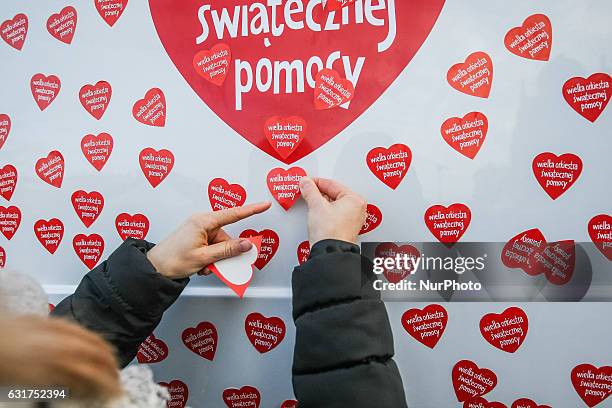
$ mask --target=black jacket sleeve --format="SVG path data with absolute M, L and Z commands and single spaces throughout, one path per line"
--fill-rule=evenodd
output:
M 293 386 L 300 408 L 323 407 L 329 408 L 342 407 L 383 407 L 398 408 L 407 407 L 400 373 L 392 357 L 394 353 L 392 333 L 384 303 L 380 299 L 380 294 L 372 288 L 374 276 L 368 260 L 360 255 L 358 246 L 341 241 L 325 240 L 314 245 L 308 261 L 295 268 L 292 279 L 293 293 L 293 315 L 296 327 L 296 336 L 293 366 Z
M 66 317 L 74 320 L 81 325 L 101 335 L 116 348 L 121 367 L 126 366 L 135 356 L 140 345 L 159 323 L 165 310 L 172 305 L 188 283 L 190 279 L 170 280 L 158 273 L 146 257 L 146 252 L 154 246 L 146 241 L 127 239 L 109 258 L 85 275 L 74 294 L 60 302 L 51 314 L 56 317 Z

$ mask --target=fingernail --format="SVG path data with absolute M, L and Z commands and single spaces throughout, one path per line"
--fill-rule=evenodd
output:
M 246 252 L 250 250 L 252 246 L 252 244 L 250 240 L 246 239 L 240 239 L 239 244 L 239 248 L 241 252 Z

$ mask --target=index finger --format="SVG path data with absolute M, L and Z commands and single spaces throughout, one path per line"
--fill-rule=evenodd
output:
M 313 180 L 316 184 L 322 194 L 326 195 L 332 199 L 332 200 L 336 200 L 352 192 L 349 188 L 336 181 L 330 179 L 320 178 L 314 178 Z
M 268 202 L 262 202 L 239 207 L 235 207 L 214 212 L 209 215 L 214 228 L 222 227 L 226 225 L 231 224 L 254 215 L 261 213 L 269 209 L 272 203 Z

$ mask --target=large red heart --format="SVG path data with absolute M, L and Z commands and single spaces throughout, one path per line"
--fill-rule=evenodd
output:
M 97 234 L 92 234 L 88 236 L 83 234 L 77 234 L 73 239 L 73 247 L 77 255 L 81 260 L 89 269 L 93 269 L 102 256 L 105 244 L 103 238 Z
M 10 117 L 6 114 L 0 114 L 0 149 L 2 148 L 6 141 L 9 135 L 11 127 L 11 122 Z
M 310 250 L 311 250 L 309 241 L 307 240 L 300 243 L 297 248 L 297 257 L 299 265 L 301 265 L 306 262 L 309 258 L 310 254 Z
M 181 337 L 184 345 L 190 350 L 201 357 L 210 361 L 213 361 L 216 351 L 218 343 L 218 335 L 216 327 L 210 322 L 203 321 L 199 323 L 195 328 L 189 327 L 184 330 Z
M 59 13 L 53 14 L 47 19 L 47 30 L 52 36 L 62 42 L 69 44 L 71 43 L 75 33 L 77 21 L 77 12 L 75 8 L 71 6 L 65 6 Z
M 510 307 L 500 314 L 491 313 L 483 316 L 480 321 L 480 331 L 484 338 L 493 346 L 503 351 L 510 353 L 514 353 L 523 343 L 528 331 L 528 318 L 525 312 L 521 308 L 515 307 Z
M 301 0 L 274 4 L 253 15 L 253 10 L 242 18 L 242 10 L 247 9 L 242 0 L 227 0 L 204 4 L 199 0 L 149 0 L 152 17 L 161 42 L 180 73 L 203 101 L 229 126 L 258 148 L 286 163 L 292 163 L 309 154 L 341 132 L 374 103 L 406 67 L 431 32 L 445 0 L 392 0 L 375 5 L 368 1 L 361 7 L 346 7 L 346 18 L 342 12 L 323 10 L 322 2 Z M 267 141 L 262 129 L 266 120 L 273 116 L 288 117 L 299 114 L 309 125 L 308 143 L 302 143 L 288 158 L 283 158 Z M 355 95 L 347 110 L 343 107 L 318 111 L 313 103 L 316 74 L 324 68 L 332 68 L 355 84 Z M 202 78 L 193 67 L 194 55 L 203 50 L 210 49 L 221 42 L 230 46 L 233 61 L 223 86 L 218 86 Z M 229 23 L 225 27 L 220 19 Z
M 54 254 L 58 248 L 63 238 L 64 232 L 64 225 L 61 220 L 54 218 L 48 221 L 40 219 L 34 225 L 34 231 L 37 238 L 42 245 L 52 254 Z
M 33 97 L 40 110 L 43 111 L 52 103 L 59 93 L 61 88 L 61 81 L 57 76 L 53 75 L 47 76 L 41 73 L 37 73 L 31 79 L 30 86 Z
M 413 272 L 415 268 L 414 267 L 416 261 L 420 256 L 418 249 L 411 245 L 405 245 L 399 246 L 391 242 L 385 242 L 376 246 L 375 251 L 375 257 L 380 258 L 396 258 L 397 256 L 408 257 L 403 259 L 412 259 L 400 268 L 393 267 L 389 268 L 383 266 L 384 269 L 383 274 L 387 280 L 392 283 L 397 283 L 401 281 Z
M 18 175 L 17 171 L 15 167 L 8 164 L 1 168 L 0 169 L 0 195 L 8 201 L 9 201 L 14 193 L 18 179 Z
M 591 239 L 595 245 L 608 260 L 612 261 L 612 216 L 605 214 L 599 214 L 591 219 L 588 224 L 588 231 Z
M 522 398 L 518 400 L 517 400 L 512 404 L 511 408 L 551 408 L 550 406 L 546 405 L 539 405 L 532 400 L 527 398 Z
M 170 173 L 174 165 L 174 155 L 169 150 L 163 149 L 158 151 L 152 148 L 145 148 L 140 152 L 139 159 L 140 166 L 143 173 L 153 188 L 157 187 Z
M 571 375 L 571 381 L 576 391 L 582 400 L 586 403 L 588 407 L 594 407 L 603 401 L 612 394 L 612 366 L 603 366 L 598 368 L 590 364 L 581 364 L 573 368 Z
M 528 262 L 531 266 L 531 274 L 534 275 L 544 274 L 549 282 L 556 285 L 563 285 L 569 282 L 573 276 L 575 265 L 575 242 L 571 240 L 552 242 L 547 244 L 542 251 L 535 251 L 531 253 Z
M 121 16 L 127 6 L 128 0 L 94 0 L 95 7 L 99 14 L 109 26 L 113 26 Z
M 606 73 L 595 73 L 585 79 L 581 77 L 574 77 L 565 82 L 562 89 L 563 95 L 567 103 L 579 114 L 593 123 L 601 114 L 606 107 L 612 95 L 612 78 Z
M 300 198 L 301 194 L 299 187 L 299 182 L 301 178 L 306 176 L 306 171 L 299 167 L 293 167 L 286 170 L 279 168 L 275 168 L 270 171 L 267 176 L 267 185 L 270 192 L 279 204 L 287 211 Z
M 97 135 L 89 134 L 83 137 L 81 141 L 81 149 L 85 157 L 88 161 L 96 170 L 101 171 L 104 166 L 110 157 L 114 146 L 114 141 L 111 135 L 107 133 L 101 133 Z
M 88 229 L 94 223 L 102 212 L 104 205 L 104 198 L 99 192 L 93 191 L 88 193 L 82 190 L 78 190 L 73 193 L 71 197 L 72 204 L 77 215 Z
M 4 268 L 6 264 L 6 252 L 3 247 L 0 246 L 0 269 Z
M 501 257 L 502 263 L 509 268 L 520 268 L 528 274 L 531 275 L 536 275 L 532 265 L 528 262 L 531 254 L 535 251 L 543 251 L 547 244 L 545 238 L 539 229 L 535 228 L 520 233 L 518 234 L 507 242 L 502 250 Z
M 457 90 L 466 94 L 484 98 L 488 98 L 491 89 L 493 77 L 493 65 L 490 56 L 484 52 L 481 51 L 470 54 L 463 63 L 457 63 L 450 68 L 447 73 L 447 80 L 450 85 Z
M 412 158 L 412 153 L 408 146 L 401 144 L 395 144 L 387 148 L 381 147 L 377 147 L 369 151 L 366 158 L 366 163 L 373 174 L 381 181 L 393 190 L 397 188 L 405 176 L 410 166 Z
M 12 47 L 18 50 L 21 50 L 25 42 L 28 30 L 28 18 L 24 13 L 19 13 L 12 19 L 7 20 L 0 24 L 0 35 L 4 41 Z
M 446 310 L 443 306 L 436 304 L 431 304 L 422 309 L 415 308 L 407 310 L 402 316 L 401 321 L 404 328 L 412 337 L 429 348 L 433 349 L 442 337 L 446 327 L 448 319 L 448 314 Z
M 467 205 L 460 203 L 456 203 L 447 207 L 440 205 L 435 205 L 428 208 L 425 213 L 424 218 L 426 224 L 432 234 L 441 242 L 448 245 L 451 245 L 458 241 L 468 228 L 471 221 L 471 211 Z
M 528 59 L 544 61 L 548 61 L 550 55 L 552 44 L 552 27 L 549 18 L 543 14 L 535 14 L 526 18 L 521 26 L 510 29 L 507 33 L 504 39 L 504 43 L 507 49 L 514 54 Z
M 87 84 L 82 87 L 79 92 L 79 99 L 84 109 L 94 117 L 95 119 L 100 120 L 108 107 L 112 96 L 112 86 L 106 81 L 98 81 L 95 85 Z
M 376 205 L 372 204 L 367 204 L 366 211 L 366 219 L 364 223 L 359 232 L 359 235 L 362 235 L 372 231 L 382 224 L 383 217 L 382 212 Z
M 488 121 L 486 116 L 479 112 L 470 112 L 463 116 L 463 118 L 455 117 L 451 117 L 444 122 L 441 127 L 441 134 L 444 140 L 454 149 L 461 154 L 473 160 L 484 143 L 488 129 Z
M 22 215 L 20 209 L 14 206 L 5 207 L 0 205 L 0 231 L 9 241 L 14 236 L 18 229 L 21 222 Z
M 167 388 L 170 395 L 170 399 L 167 403 L 167 407 L 178 408 L 184 408 L 187 403 L 189 395 L 189 390 L 187 385 L 183 381 L 177 380 L 173 380 L 168 383 L 166 382 L 160 382 L 159 385 Z
M 280 155 L 282 159 L 287 159 L 299 146 L 306 139 L 307 125 L 305 120 L 298 116 L 292 116 L 286 118 L 275 116 L 266 120 L 264 127 L 264 133 L 268 141 L 275 151 Z
M 267 318 L 261 314 L 255 312 L 248 315 L 245 320 L 245 331 L 248 338 L 252 345 L 262 354 L 270 351 L 279 345 L 284 338 L 286 331 L 285 324 L 281 318 L 277 317 L 271 317 Z
M 246 385 L 238 389 L 232 388 L 228 388 L 223 391 L 222 397 L 228 408 L 241 408 L 245 407 L 254 408 L 258 408 L 261 400 L 260 392 L 255 387 Z
M 115 224 L 118 233 L 122 240 L 126 240 L 128 238 L 143 240 L 146 238 L 150 224 L 148 218 L 142 214 L 136 214 L 132 215 L 125 213 L 121 213 L 116 217 Z
M 261 248 L 257 259 L 254 265 L 258 270 L 262 270 L 272 259 L 278 250 L 280 242 L 278 234 L 274 231 L 269 229 L 265 229 L 258 232 L 258 231 L 251 229 L 247 229 L 242 232 L 239 237 L 242 238 L 247 238 L 261 236 Z
M 160 339 L 156 338 L 152 332 L 141 344 L 137 352 L 137 361 L 141 364 L 157 363 L 162 361 L 166 359 L 169 351 L 166 343 Z
M 490 402 L 482 397 L 478 397 L 467 400 L 463 403 L 463 408 L 508 408 L 505 404 L 498 402 Z
M 42 180 L 51 185 L 58 188 L 61 188 L 64 175 L 64 156 L 58 151 L 51 151 L 47 156 L 40 159 L 36 162 L 35 169 L 37 174 Z
M 247 197 L 245 188 L 238 184 L 231 184 L 222 178 L 215 178 L 208 184 L 208 190 L 209 200 L 213 211 L 216 211 L 241 206 L 245 203 Z
M 158 127 L 164 127 L 166 120 L 166 103 L 165 96 L 162 90 L 158 88 L 152 88 L 146 92 L 144 98 L 137 101 L 133 106 L 132 111 L 134 118 L 143 124 Z
M 497 384 L 497 377 L 493 371 L 485 368 L 480 368 L 473 362 L 469 360 L 461 360 L 454 365 L 452 372 L 452 380 L 454 388 L 458 401 L 463 402 L 476 397 L 484 395 L 491 391 Z
M 532 169 L 537 181 L 548 195 L 554 200 L 567 191 L 576 181 L 582 172 L 583 164 L 580 158 L 574 154 L 568 153 L 558 156 L 550 152 L 545 152 L 537 155 L 533 160 L 532 165 Z

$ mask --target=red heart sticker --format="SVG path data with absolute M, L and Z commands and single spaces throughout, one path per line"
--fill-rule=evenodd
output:
M 325 5 L 325 9 L 328 10 L 339 10 L 355 2 L 355 0 L 326 0 Z
M 168 383 L 166 382 L 160 382 L 159 385 L 167 388 L 170 395 L 170 399 L 167 403 L 167 408 L 184 408 L 187 403 L 189 395 L 189 390 L 187 385 L 183 382 L 179 380 L 173 380 Z
M 18 175 L 17 171 L 15 167 L 11 165 L 6 165 L 0 169 L 0 196 L 9 201 L 14 193 L 18 179 Z
M 216 352 L 218 341 L 218 336 L 216 327 L 211 322 L 200 322 L 195 328 L 189 327 L 182 332 L 182 340 L 184 345 L 190 350 L 201 357 L 210 361 L 213 361 Z
M 47 19 L 47 30 L 56 39 L 67 44 L 71 44 L 75 33 L 77 21 L 77 12 L 75 8 L 71 6 L 65 6 L 59 13 L 53 14 Z
M 158 151 L 152 148 L 145 148 L 140 152 L 139 159 L 140 166 L 143 173 L 153 188 L 157 187 L 170 173 L 174 165 L 174 155 L 169 150 L 163 149 Z
M 203 3 L 198 0 L 149 0 L 150 11 L 156 30 L 167 53 L 183 77 L 201 99 L 228 125 L 256 147 L 286 163 L 292 163 L 309 154 L 337 135 L 367 110 L 385 91 L 405 69 L 430 33 L 444 4 L 443 0 L 418 1 L 408 0 L 389 2 L 363 2 L 363 7 L 349 7 L 340 12 L 326 12 L 321 2 L 301 2 L 302 11 L 296 13 L 296 2 L 289 1 L 260 8 L 257 13 L 243 11 L 244 1 L 232 0 Z M 284 161 L 261 133 L 262 120 L 272 114 L 282 116 L 300 115 L 308 124 L 308 143 L 303 143 Z M 354 85 L 356 95 L 350 103 L 350 109 L 318 110 L 313 103 L 315 88 L 324 83 L 316 79 L 318 73 L 325 69 L 334 70 Z M 203 49 L 209 49 L 220 43 L 230 44 L 233 58 L 224 86 L 213 86 L 194 72 L 193 57 Z
M 53 312 L 55 308 L 55 305 L 50 303 L 48 303 L 49 314 Z
M 89 134 L 82 138 L 81 143 L 81 149 L 85 157 L 88 161 L 96 170 L 101 171 L 104 166 L 110 157 L 114 146 L 114 141 L 111 135 L 107 133 L 101 133 L 97 135 Z
M 397 283 L 401 281 L 411 274 L 414 270 L 414 263 L 420 256 L 418 249 L 411 245 L 405 245 L 399 246 L 394 243 L 388 242 L 386 243 L 379 243 L 375 249 L 375 257 L 380 258 L 391 258 L 395 259 L 398 256 L 413 260 L 407 262 L 403 268 L 388 268 L 383 265 L 384 270 L 383 274 L 389 283 Z
M 480 331 L 484 338 L 493 346 L 503 351 L 510 353 L 514 353 L 523 343 L 528 331 L 528 318 L 525 312 L 521 308 L 515 307 L 510 307 L 500 314 L 491 313 L 483 316 L 480 321 Z
M 563 95 L 567 103 L 579 114 L 591 122 L 595 122 L 606 107 L 612 95 L 612 90 L 611 86 L 612 78 L 606 73 L 595 73 L 585 79 L 581 77 L 574 77 L 565 82 L 562 89 Z
M 571 375 L 571 381 L 576 391 L 582 400 L 591 408 L 599 404 L 612 394 L 612 366 L 603 366 L 598 368 L 590 364 L 581 364 L 573 368 Z
M 136 214 L 132 215 L 125 213 L 121 213 L 116 217 L 115 224 L 118 233 L 122 240 L 126 240 L 127 238 L 131 238 L 139 240 L 144 240 L 148 233 L 150 224 L 148 218 L 142 214 Z
M 569 282 L 572 278 L 575 266 L 575 242 L 572 240 L 559 241 L 548 243 L 542 251 L 534 251 L 530 256 L 528 261 L 532 268 L 533 275 L 545 274 L 548 281 L 556 285 L 563 285 Z
M 128 0 L 94 0 L 95 7 L 99 14 L 109 26 L 113 26 L 121 16 L 127 6 Z
M 537 181 L 548 195 L 554 200 L 567 191 L 577 180 L 582 172 L 583 164 L 580 158 L 574 154 L 568 153 L 558 156 L 553 153 L 547 152 L 537 154 L 532 163 L 532 169 Z
M 64 159 L 62 154 L 58 151 L 51 151 L 47 156 L 40 159 L 36 162 L 35 169 L 38 176 L 44 181 L 54 187 L 61 188 L 64 175 Z
M 41 73 L 37 73 L 31 79 L 30 86 L 33 97 L 40 110 L 43 111 L 52 103 L 59 93 L 61 88 L 61 80 L 55 75 L 46 76 Z
M 135 119 L 144 124 L 147 125 L 159 127 L 164 127 L 166 119 L 166 103 L 165 96 L 162 90 L 158 88 L 153 88 L 148 90 L 144 98 L 137 101 L 133 106 L 132 112 Z
M 25 42 L 28 31 L 28 18 L 25 14 L 19 13 L 12 19 L 7 20 L 0 24 L 0 35 L 4 41 L 12 47 L 18 50 L 21 50 Z
M 539 405 L 532 400 L 527 398 L 522 398 L 518 400 L 517 400 L 512 404 L 511 408 L 551 408 L 550 406 L 546 405 Z
M 280 408 L 297 408 L 298 406 L 298 401 L 296 400 L 286 400 L 282 402 Z
M 488 129 L 488 121 L 486 116 L 479 112 L 469 112 L 463 118 L 455 117 L 451 117 L 444 122 L 441 127 L 441 134 L 446 143 L 461 154 L 473 160 L 484 143 Z
M 307 261 L 310 255 L 310 244 L 308 240 L 307 240 L 300 243 L 297 248 L 297 257 L 299 264 L 300 265 L 301 265 Z
M 104 240 L 100 235 L 96 234 L 87 235 L 81 234 L 77 234 L 73 239 L 73 247 L 77 255 L 81 260 L 90 270 L 93 269 L 100 259 L 104 250 Z
M 455 392 L 459 402 L 463 402 L 476 397 L 482 396 L 494 389 L 497 384 L 497 378 L 494 372 L 485 368 L 480 368 L 473 362 L 469 360 L 461 360 L 454 365 L 452 372 L 452 380 Z
M 141 344 L 137 352 L 137 359 L 138 363 L 143 364 L 157 363 L 162 361 L 166 359 L 169 351 L 166 343 L 160 339 L 156 338 L 152 332 Z
M 245 202 L 247 196 L 246 191 L 240 184 L 231 184 L 222 178 L 215 178 L 208 184 L 208 192 L 210 204 L 213 211 L 223 210 L 225 209 L 242 206 Z
M 595 245 L 608 260 L 612 261 L 612 216 L 605 214 L 599 214 L 591 219 L 588 224 L 588 231 L 591 239 Z
M 366 158 L 366 162 L 370 170 L 376 177 L 390 188 L 395 190 L 399 185 L 405 176 L 410 166 L 412 159 L 412 153 L 408 146 L 401 144 L 395 144 L 387 148 L 381 147 L 377 147 L 369 151 Z
M 296 116 L 286 117 L 275 116 L 266 120 L 264 127 L 264 133 L 268 141 L 273 148 L 283 160 L 287 159 L 299 146 L 305 138 L 307 127 L 306 121 L 302 117 Z
M 259 236 L 261 236 L 261 248 L 257 259 L 254 265 L 258 270 L 262 270 L 272 259 L 278 250 L 280 242 L 278 234 L 274 231 L 269 229 L 265 229 L 258 232 L 258 231 L 251 229 L 247 229 L 240 234 L 239 238 L 249 238 Z
M 552 44 L 552 26 L 548 17 L 543 14 L 535 14 L 526 18 L 521 27 L 515 27 L 508 31 L 504 39 L 504 43 L 507 49 L 514 54 L 524 58 L 543 61 L 548 61 L 550 55 Z
M 242 408 L 246 407 L 253 408 L 258 408 L 261 400 L 260 392 L 255 387 L 246 385 L 238 389 L 232 388 L 228 388 L 223 391 L 222 397 L 228 408 Z
M 467 205 L 459 203 L 455 203 L 447 207 L 440 205 L 435 205 L 430 207 L 426 210 L 424 218 L 427 226 L 431 233 L 442 243 L 448 245 L 452 245 L 460 239 L 467 229 L 471 221 L 471 211 Z
M 529 262 L 531 254 L 536 251 L 543 251 L 547 244 L 545 238 L 539 229 L 535 228 L 520 233 L 508 241 L 503 248 L 501 255 L 501 260 L 504 265 L 509 268 L 520 268 L 528 274 L 533 275 L 537 274 L 533 267 Z
M 73 193 L 71 197 L 72 204 L 78 216 L 86 227 L 88 228 L 95 222 L 102 212 L 104 205 L 104 198 L 99 192 L 93 191 L 88 193 L 82 190 L 78 190 Z
M 334 108 L 344 104 L 352 100 L 355 92 L 354 86 L 352 82 L 340 76 L 338 72 L 332 69 L 325 68 L 317 73 L 316 78 L 314 96 L 314 105 L 317 110 L 324 110 Z
M 209 50 L 203 50 L 196 53 L 193 59 L 193 67 L 198 74 L 205 79 L 215 85 L 222 86 L 229 72 L 232 56 L 230 47 L 224 43 L 218 43 Z
M 46 250 L 53 254 L 56 252 L 63 238 L 64 232 L 64 225 L 61 220 L 54 218 L 47 221 L 42 219 L 37 221 L 34 225 L 34 232 L 40 243 L 44 246 Z
M 493 65 L 490 57 L 486 52 L 479 51 L 471 54 L 466 58 L 464 63 L 457 63 L 450 68 L 447 73 L 447 82 L 455 89 L 466 94 L 483 98 L 488 98 L 491 88 L 493 77 Z
M 285 323 L 278 317 L 271 317 L 267 318 L 259 313 L 250 313 L 245 320 L 245 330 L 248 338 L 252 345 L 262 354 L 270 351 L 279 345 L 284 338 L 286 330 Z
M 112 87 L 107 81 L 98 81 L 95 85 L 87 84 L 82 87 L 79 92 L 79 97 L 81 104 L 86 111 L 92 115 L 95 119 L 100 120 L 108 107 L 112 96 Z
M 293 167 L 286 170 L 279 168 L 275 168 L 270 171 L 267 176 L 267 185 L 269 190 L 278 203 L 286 210 L 289 210 L 300 197 L 299 180 L 307 175 L 304 169 L 297 167 Z
M 14 236 L 18 229 L 21 222 L 22 217 L 21 212 L 18 207 L 13 206 L 5 207 L 0 205 L 0 231 L 9 241 Z
M 366 220 L 363 225 L 359 232 L 359 235 L 362 235 L 372 231 L 378 227 L 382 223 L 383 217 L 381 210 L 377 206 L 373 204 L 367 204 L 366 213 Z
M 11 127 L 11 122 L 10 117 L 6 114 L 0 114 L 0 149 L 3 147 L 9 135 Z
M 3 247 L 0 246 L 0 269 L 4 268 L 6 264 L 6 252 Z
M 507 406 L 502 403 L 498 402 L 490 402 L 482 397 L 477 397 L 468 400 L 463 403 L 463 408 L 507 408 Z
M 431 304 L 422 309 L 415 308 L 407 310 L 403 313 L 401 321 L 404 328 L 412 337 L 429 348 L 433 349 L 437 344 L 441 338 L 446 328 L 448 319 L 448 314 L 445 308 L 438 304 Z

